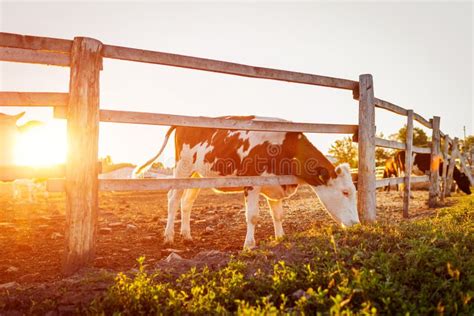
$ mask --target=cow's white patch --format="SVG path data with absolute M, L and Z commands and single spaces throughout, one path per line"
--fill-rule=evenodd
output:
M 354 224 L 359 223 L 359 219 L 356 204 L 356 190 L 351 178 L 349 165 L 343 164 L 336 168 L 338 175 L 336 179 L 330 179 L 326 185 L 313 186 L 313 188 L 320 200 L 334 220 L 346 227 L 352 226 Z
M 205 162 L 205 158 L 206 154 L 212 151 L 214 147 L 206 142 L 207 143 L 200 143 L 191 148 L 188 144 L 184 144 L 180 153 L 180 159 L 176 162 L 176 166 L 174 172 L 176 177 L 186 177 L 191 176 L 194 172 L 198 173 L 204 177 L 209 177 L 218 176 L 218 173 L 212 170 L 212 162 Z
M 243 144 L 237 148 L 237 152 L 242 161 L 246 157 L 253 148 L 266 142 L 273 145 L 281 146 L 284 141 L 286 136 L 286 132 L 275 132 L 253 131 L 246 132 L 242 131 L 233 131 L 228 133 L 228 137 L 238 135 L 239 139 L 245 144 L 248 140 L 249 146 L 247 147 Z

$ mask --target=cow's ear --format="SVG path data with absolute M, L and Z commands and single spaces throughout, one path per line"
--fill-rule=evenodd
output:
M 318 179 L 321 184 L 327 184 L 328 181 L 330 177 L 328 170 L 326 168 L 320 167 L 319 169 L 318 167 L 318 171 L 317 175 Z
M 350 175 L 350 168 L 348 164 L 344 163 L 339 165 L 335 168 L 336 176 L 347 175 L 345 174 Z
M 12 118 L 15 122 L 19 120 L 20 118 L 24 116 L 26 112 L 22 112 L 16 115 L 12 116 Z

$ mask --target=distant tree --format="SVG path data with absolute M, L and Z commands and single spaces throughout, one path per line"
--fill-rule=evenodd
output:
M 470 135 L 465 138 L 466 139 L 461 141 L 462 146 L 461 147 L 463 152 L 469 152 L 472 150 L 474 150 L 474 135 Z
M 351 137 L 346 137 L 340 140 L 336 140 L 331 146 L 327 153 L 333 155 L 336 159 L 338 164 L 341 163 L 348 163 L 351 168 L 356 168 L 358 163 L 358 152 L 357 147 L 352 141 Z
M 424 147 L 428 147 L 429 143 L 429 139 L 424 130 L 418 127 L 414 127 L 413 130 L 413 145 L 415 146 Z M 390 138 L 397 140 L 404 143 L 406 142 L 406 130 L 407 126 L 405 124 L 398 132 L 390 136 Z

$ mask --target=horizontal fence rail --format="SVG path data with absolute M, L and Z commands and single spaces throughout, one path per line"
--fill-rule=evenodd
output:
M 406 149 L 406 145 L 403 143 L 396 141 L 388 140 L 376 137 L 375 140 L 375 145 L 379 147 L 389 148 L 396 149 L 404 150 Z
M 65 107 L 68 105 L 69 95 L 68 93 L 61 93 L 53 92 L 55 93 L 43 92 L 0 92 L 0 106 L 44 106 Z
M 42 37 L 23 35 L 8 33 L 0 32 L 0 46 L 6 47 L 10 47 L 33 50 L 53 52 L 62 52 L 60 53 L 70 54 L 72 46 L 72 40 L 59 39 L 55 38 Z
M 53 52 L 37 51 L 26 49 L 17 48 L 9 47 L 0 47 L 0 61 L 5 61 L 37 64 L 50 65 L 68 67 L 70 66 L 70 56 L 65 54 Z
M 356 81 L 325 76 L 254 66 L 222 61 L 161 52 L 109 45 L 103 45 L 102 56 L 107 58 L 156 64 L 214 72 L 249 77 L 291 82 L 305 84 L 329 87 L 350 90 L 354 90 L 358 88 L 358 82 Z M 0 46 L 7 47 L 71 54 L 72 41 L 60 39 L 49 38 L 45 38 L 6 33 L 0 33 Z
M 287 185 L 293 185 L 302 183 L 297 177 L 288 175 L 282 176 L 250 176 L 228 177 L 192 178 L 175 178 L 153 179 L 99 179 L 99 190 L 104 191 L 147 191 L 160 190 L 167 191 L 173 189 L 208 188 L 238 188 L 250 186 L 264 186 Z M 65 189 L 65 179 L 48 179 L 48 191 L 55 192 L 63 192 Z
M 57 178 L 65 176 L 65 165 L 57 165 L 59 166 L 47 167 L 40 167 L 18 166 L 0 166 L 0 181 L 10 181 L 18 179 L 23 179 L 46 178 Z
M 375 142 L 376 146 L 380 147 L 396 149 L 401 150 L 405 150 L 406 148 L 406 144 L 396 141 L 388 140 L 376 137 Z M 422 153 L 429 154 L 431 153 L 431 149 L 426 147 L 412 146 L 412 151 L 416 153 Z
M 404 183 L 404 177 L 394 177 L 390 178 L 376 179 L 376 187 L 379 188 L 384 187 L 390 185 L 395 185 Z M 425 175 L 426 176 L 411 176 L 410 179 L 410 183 L 422 183 L 429 182 L 429 176 Z
M 394 113 L 405 116 L 407 115 L 407 110 L 404 108 L 394 104 L 387 101 L 376 98 L 374 99 L 375 105 L 376 107 L 380 108 L 385 109 Z M 413 119 L 428 128 L 432 129 L 432 123 L 424 118 L 420 115 L 416 113 L 413 114 Z
M 353 90 L 358 87 L 358 82 L 350 80 L 310 74 L 290 71 L 259 67 L 209 59 L 193 57 L 175 54 L 138 49 L 109 45 L 104 45 L 103 52 L 103 56 L 107 58 L 149 63 L 208 71 L 241 76 L 291 82 L 329 87 L 342 89 Z
M 100 110 L 100 122 L 107 122 L 155 125 L 174 126 L 180 126 L 237 130 L 267 131 L 282 132 L 295 132 L 318 133 L 331 133 L 352 134 L 357 133 L 358 125 L 330 124 L 302 123 L 283 121 L 257 120 L 244 120 L 204 117 L 198 117 L 178 115 L 138 112 L 107 110 Z M 55 113 L 55 117 L 60 118 L 66 118 L 66 109 L 56 109 Z
M 417 153 L 431 154 L 431 148 L 415 146 L 412 146 L 412 152 Z

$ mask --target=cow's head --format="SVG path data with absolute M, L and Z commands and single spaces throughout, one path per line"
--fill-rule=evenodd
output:
M 335 168 L 336 175 L 335 179 L 328 176 L 324 184 L 313 186 L 313 187 L 322 203 L 333 218 L 344 227 L 348 227 L 358 223 L 360 223 L 357 210 L 356 201 L 356 189 L 353 183 L 349 166 L 348 164 L 342 164 Z
M 470 185 L 470 181 L 466 174 L 459 171 L 458 172 L 454 172 L 456 173 L 453 177 L 460 190 L 469 195 L 471 194 Z

